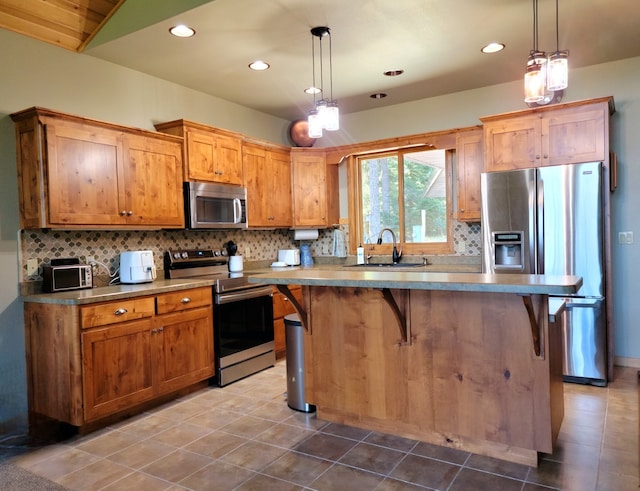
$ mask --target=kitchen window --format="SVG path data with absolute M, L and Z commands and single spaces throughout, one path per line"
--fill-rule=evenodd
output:
M 362 244 L 367 254 L 384 255 L 392 253 L 393 235 L 385 231 L 382 235 L 382 244 L 377 245 L 379 233 L 387 227 L 394 232 L 398 246 L 406 255 L 429 254 L 444 254 L 453 252 L 452 225 L 452 167 L 453 151 L 447 150 L 419 149 L 411 148 L 354 156 L 349 159 L 349 181 L 352 246 Z

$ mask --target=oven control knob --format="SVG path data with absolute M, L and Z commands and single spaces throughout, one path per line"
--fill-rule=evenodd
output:
M 220 252 L 222 256 L 227 256 L 228 254 L 227 250 L 226 249 L 224 249 L 221 251 Z
M 214 256 L 218 256 L 220 255 L 220 251 L 216 251 L 218 250 L 214 251 Z
M 180 252 L 173 252 L 173 258 L 175 259 L 179 259 L 180 257 Z
M 181 254 L 181 256 L 183 259 L 187 259 L 188 257 L 188 253 L 187 251 L 183 251 Z

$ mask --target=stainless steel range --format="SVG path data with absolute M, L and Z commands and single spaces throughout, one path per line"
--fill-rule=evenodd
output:
M 216 369 L 216 385 L 223 386 L 274 365 L 275 361 L 272 291 L 271 286 L 249 284 L 247 276 L 242 272 L 228 272 L 228 258 L 225 250 L 199 249 L 171 249 L 165 253 L 164 261 L 165 277 L 170 279 L 189 278 L 204 278 L 213 280 L 214 318 L 213 332 Z

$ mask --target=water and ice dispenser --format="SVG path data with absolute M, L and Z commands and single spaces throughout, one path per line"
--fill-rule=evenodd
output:
M 496 273 L 502 270 L 521 271 L 524 269 L 523 256 L 523 232 L 518 232 L 511 231 L 507 232 L 493 232 L 494 263 L 493 268 Z

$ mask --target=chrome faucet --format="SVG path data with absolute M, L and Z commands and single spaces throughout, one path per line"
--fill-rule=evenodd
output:
M 392 261 L 394 265 L 399 262 L 402 255 L 402 248 L 398 253 L 396 238 L 395 234 L 392 229 L 388 228 L 383 228 L 380 232 L 377 241 L 378 245 L 382 244 L 382 237 L 384 232 L 387 231 L 391 233 L 393 241 Z

